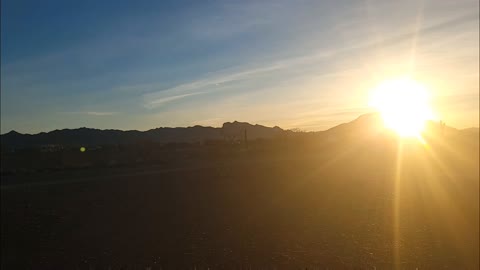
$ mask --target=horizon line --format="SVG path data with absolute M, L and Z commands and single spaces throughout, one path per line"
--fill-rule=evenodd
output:
M 172 128 L 170 129 L 179 128 L 191 128 L 195 127 L 214 128 L 222 128 L 227 123 L 239 123 L 248 124 L 254 126 L 261 126 L 269 128 L 273 128 L 277 127 L 285 131 L 291 131 L 295 129 L 305 132 L 310 133 L 321 132 L 329 130 L 340 125 L 354 121 L 363 116 L 370 115 L 378 114 L 378 112 L 372 112 L 368 113 L 361 114 L 352 120 L 335 125 L 323 130 L 307 131 L 297 127 L 286 129 L 283 128 L 278 125 L 272 126 L 268 126 L 260 124 L 240 121 L 236 120 L 224 122 L 221 126 L 206 126 L 202 125 L 184 126 L 166 126 L 156 127 L 144 130 L 134 129 L 123 129 L 105 128 L 107 129 L 84 127 L 70 128 L 66 128 L 56 129 L 48 131 L 42 131 L 35 133 L 22 133 L 17 131 L 13 129 L 9 131 L 4 133 L 0 133 L 0 137 L 1 136 L 14 132 L 23 135 L 36 135 L 44 133 L 50 133 L 54 131 L 70 130 L 87 129 L 106 131 L 119 131 L 126 132 L 131 131 L 146 132 L 152 130 L 164 128 Z M 473 128 L 479 129 L 479 126 L 473 126 L 465 128 L 460 129 L 450 126 L 451 127 L 460 130 L 472 129 Z M 432 119 L 427 122 L 437 122 L 440 120 L 434 120 Z

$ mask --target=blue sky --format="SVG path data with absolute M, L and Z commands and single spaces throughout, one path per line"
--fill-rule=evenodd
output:
M 13 129 L 20 132 L 33 133 L 57 129 L 83 127 L 145 130 L 162 126 L 187 126 L 198 125 L 220 126 L 223 122 L 236 120 L 286 128 L 301 128 L 307 130 L 323 130 L 372 110 L 368 106 L 368 94 L 380 81 L 408 73 L 430 89 L 435 110 L 447 123 L 460 128 L 479 125 L 479 1 L 299 1 L 41 1 L 2 0 L 1 16 L 1 134 Z

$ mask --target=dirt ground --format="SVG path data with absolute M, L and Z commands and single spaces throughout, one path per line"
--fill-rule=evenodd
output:
M 268 269 L 416 269 L 479 269 L 478 170 L 478 156 L 448 157 L 432 150 L 405 147 L 401 156 L 393 148 L 363 147 L 343 150 L 257 158 L 247 151 L 234 159 L 190 161 L 177 167 L 161 168 L 149 166 L 124 169 L 105 168 L 51 173 L 36 173 L 23 176 L 13 176 L 1 190 L 1 223 L 2 269 L 133 269 Z

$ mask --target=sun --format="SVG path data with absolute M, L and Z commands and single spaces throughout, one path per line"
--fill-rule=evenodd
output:
M 379 84 L 371 93 L 369 104 L 381 114 L 385 127 L 394 131 L 402 137 L 415 137 L 420 138 L 422 132 L 424 128 L 426 121 L 433 118 L 433 114 L 429 102 L 429 94 L 426 88 L 418 82 L 409 78 L 402 78 L 398 79 L 387 80 Z

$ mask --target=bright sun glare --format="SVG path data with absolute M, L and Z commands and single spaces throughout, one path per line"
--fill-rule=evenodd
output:
M 370 106 L 374 107 L 382 116 L 385 126 L 394 131 L 403 137 L 420 137 L 425 125 L 426 121 L 433 118 L 432 110 L 429 104 L 429 98 L 428 93 L 425 87 L 419 83 L 409 78 L 403 78 L 401 79 L 387 80 L 378 85 L 372 92 L 370 99 Z

